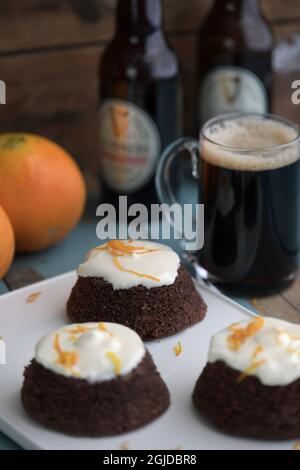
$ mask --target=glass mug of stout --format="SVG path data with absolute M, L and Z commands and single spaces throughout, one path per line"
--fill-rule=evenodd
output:
M 157 172 L 156 181 L 160 202 L 171 204 L 175 203 L 170 177 L 170 167 L 182 150 L 188 151 L 192 154 L 193 174 L 198 180 L 199 188 L 199 203 L 204 204 L 204 248 L 192 255 L 193 264 L 199 274 L 222 289 L 243 294 L 254 295 L 273 293 L 286 287 L 294 280 L 298 266 L 299 236 L 299 202 L 300 190 L 299 186 L 300 132 L 299 128 L 286 120 L 272 115 L 242 114 L 220 116 L 208 121 L 200 132 L 200 143 L 192 139 L 181 139 L 172 144 L 163 154 Z

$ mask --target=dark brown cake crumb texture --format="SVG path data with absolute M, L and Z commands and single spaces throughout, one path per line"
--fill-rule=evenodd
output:
M 280 440 L 300 438 L 300 379 L 286 386 L 265 386 L 256 376 L 248 376 L 241 383 L 237 383 L 240 372 L 229 367 L 222 361 L 207 364 L 198 380 L 193 395 L 193 400 L 196 407 L 204 417 L 226 433 L 255 438 Z
M 48 428 L 76 436 L 98 437 L 116 435 L 131 431 L 147 424 L 161 415 L 166 411 L 170 403 L 169 393 L 155 366 L 148 351 L 143 360 L 132 372 L 125 376 L 120 376 L 112 380 L 92 384 L 85 380 L 63 376 L 45 368 L 35 360 L 25 369 L 23 386 L 21 391 L 22 403 L 27 413 L 36 421 Z
M 139 286 L 127 289 L 114 290 L 111 284 L 100 278 L 86 277 L 88 278 L 79 277 L 73 289 L 67 304 L 67 312 L 70 319 L 73 323 L 90 322 L 115 322 L 128 326 L 134 330 L 145 340 L 152 340 L 171 335 L 201 321 L 205 316 L 207 308 L 205 303 L 196 289 L 190 276 L 184 267 L 180 267 L 177 278 L 173 284 L 169 286 L 154 287 L 149 289 L 143 286 Z

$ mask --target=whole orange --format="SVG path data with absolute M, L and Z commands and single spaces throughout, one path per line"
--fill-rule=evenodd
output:
M 15 242 L 13 230 L 11 223 L 7 215 L 0 205 L 0 279 L 2 279 L 10 268 L 14 256 L 15 246 Z
M 37 251 L 49 247 L 63 238 L 78 222 L 82 214 L 85 203 L 86 191 L 82 175 L 76 163 L 66 151 L 55 143 L 45 138 L 35 135 L 23 133 L 6 133 L 0 135 L 0 202 L 10 219 L 15 233 L 17 251 L 30 252 Z

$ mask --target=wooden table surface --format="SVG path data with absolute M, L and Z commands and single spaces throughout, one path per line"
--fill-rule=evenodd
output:
M 34 255 L 17 255 L 8 275 L 4 281 L 0 281 L 0 295 L 42 278 L 49 278 L 72 270 L 79 264 L 90 247 L 97 245 L 99 241 L 96 236 L 96 227 L 95 218 L 91 216 L 86 216 L 83 220 L 61 243 L 50 249 Z M 254 311 L 259 312 L 263 315 L 274 316 L 292 321 L 300 324 L 300 275 L 291 288 L 280 294 L 274 294 L 273 296 L 256 299 L 239 298 L 235 298 L 235 300 Z M 19 446 L 0 432 L 0 450 L 7 450 L 20 449 Z M 172 247 L 178 251 L 179 247 L 177 242 L 171 242 Z

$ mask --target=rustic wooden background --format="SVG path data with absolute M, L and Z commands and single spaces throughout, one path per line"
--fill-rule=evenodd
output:
M 113 34 L 115 0 L 0 0 L 0 78 L 7 83 L 7 105 L 1 106 L 0 119 L 1 130 L 17 130 L 32 131 L 50 137 L 62 144 L 73 154 L 84 168 L 96 161 L 97 155 L 96 121 L 98 86 L 97 73 L 100 57 L 107 42 Z M 178 52 L 183 69 L 185 89 L 185 133 L 190 134 L 193 128 L 193 118 L 191 114 L 195 97 L 195 75 L 196 33 L 211 3 L 211 0 L 164 0 L 166 29 L 171 42 Z M 295 42 L 294 49 L 297 39 L 292 35 L 300 33 L 300 0 L 262 0 L 262 7 L 274 30 L 279 51 L 285 41 Z M 300 78 L 300 47 L 298 42 L 298 63 L 297 54 L 290 65 L 279 63 L 276 69 L 290 69 L 289 71 L 277 70 L 276 79 L 274 111 L 278 113 L 300 122 L 300 106 L 291 105 L 291 80 Z

